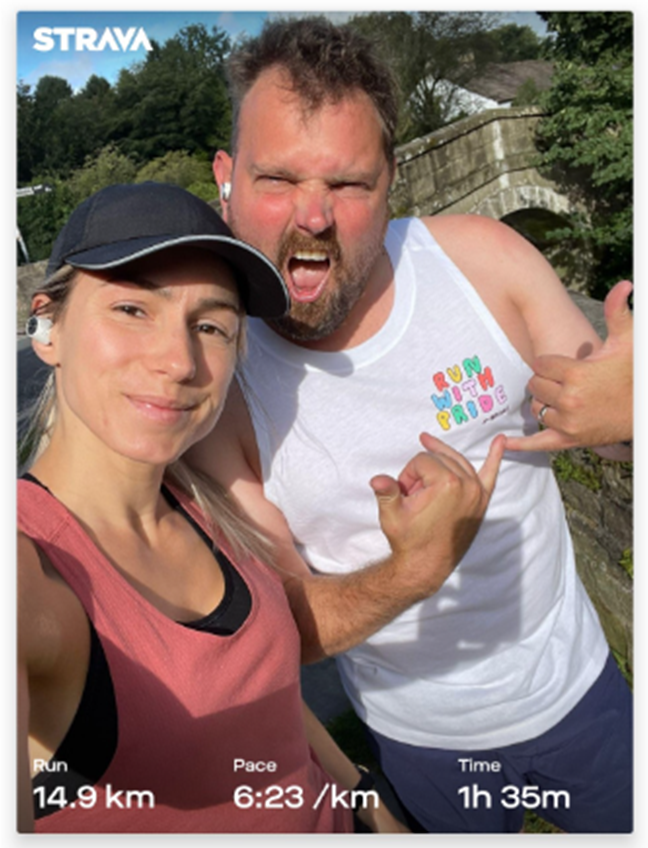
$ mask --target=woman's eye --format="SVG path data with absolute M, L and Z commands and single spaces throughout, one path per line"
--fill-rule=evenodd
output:
M 203 323 L 196 325 L 196 331 L 203 334 L 220 337 L 228 341 L 232 340 L 233 334 L 223 327 L 209 323 Z
M 141 308 L 133 304 L 118 304 L 115 308 L 115 310 L 123 313 L 129 315 L 136 316 L 136 317 L 144 314 Z

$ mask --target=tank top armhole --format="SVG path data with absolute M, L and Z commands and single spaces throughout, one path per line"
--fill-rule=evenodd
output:
M 118 735 L 118 718 L 115 694 L 108 662 L 98 633 L 88 617 L 90 632 L 90 659 L 82 696 L 71 725 L 48 765 L 62 770 L 58 771 L 43 770 L 32 778 L 32 790 L 44 787 L 44 792 L 34 793 L 34 815 L 37 820 L 61 810 L 62 795 L 69 802 L 76 798 L 78 790 L 83 786 L 96 784 L 106 772 L 117 749 Z

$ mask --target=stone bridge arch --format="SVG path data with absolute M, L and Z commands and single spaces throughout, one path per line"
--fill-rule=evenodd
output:
M 565 219 L 576 210 L 572 206 L 564 194 L 551 185 L 542 184 L 532 185 L 525 182 L 517 185 L 510 185 L 509 174 L 504 174 L 495 184 L 490 186 L 488 195 L 475 204 L 472 213 L 502 220 L 515 215 L 521 211 L 534 209 L 546 211 L 556 218 Z M 524 179 L 528 180 L 534 174 L 524 173 Z M 538 183 L 544 182 L 538 175 Z
M 396 149 L 397 174 L 390 199 L 393 216 L 449 214 L 478 214 L 502 220 L 515 228 L 546 254 L 565 283 L 574 288 L 582 288 L 589 272 L 588 258 L 580 251 L 571 251 L 568 244 L 550 246 L 545 236 L 548 231 L 568 225 L 571 215 L 585 210 L 574 205 L 557 184 L 538 172 L 535 164 L 538 154 L 535 142 L 536 127 L 543 114 L 537 107 L 488 110 L 455 123 Z
M 561 215 L 571 212 L 570 203 L 555 183 L 540 175 L 535 166 L 538 153 L 535 142 L 536 127 L 543 114 L 537 107 L 488 110 L 459 121 L 400 147 L 396 150 L 397 174 L 391 197 L 393 214 L 433 214 L 472 213 L 500 217 L 522 208 L 537 206 Z

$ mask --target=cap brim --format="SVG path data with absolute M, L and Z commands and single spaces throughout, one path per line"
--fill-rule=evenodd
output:
M 290 306 L 288 290 L 280 273 L 262 253 L 252 246 L 227 236 L 190 235 L 179 237 L 171 236 L 167 238 L 156 236 L 136 238 L 91 249 L 67 256 L 65 260 L 71 266 L 84 270 L 102 270 L 116 267 L 175 246 L 188 244 L 207 249 L 224 258 L 238 272 L 237 281 L 241 289 L 241 296 L 247 313 L 252 316 L 267 318 L 279 318 L 287 312 Z

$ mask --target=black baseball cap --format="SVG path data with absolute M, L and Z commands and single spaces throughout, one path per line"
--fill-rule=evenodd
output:
M 288 292 L 281 274 L 263 254 L 253 247 L 235 238 L 228 226 L 211 206 L 191 193 L 175 185 L 151 182 L 137 184 L 119 184 L 104 188 L 81 203 L 74 211 L 56 239 L 47 267 L 48 278 L 65 264 L 84 270 L 100 270 L 114 268 L 173 246 L 189 244 L 210 250 L 227 261 L 234 269 L 242 300 L 247 314 L 267 318 L 279 318 L 288 310 L 290 303 Z

